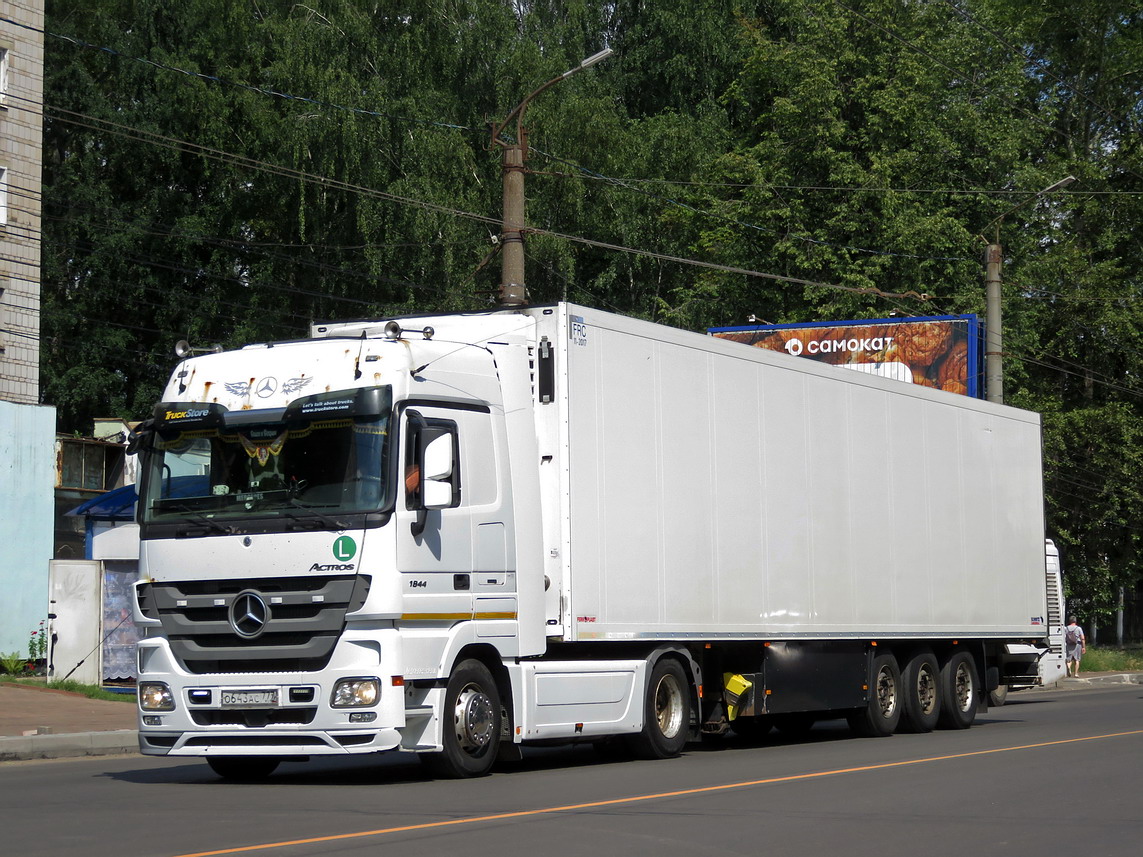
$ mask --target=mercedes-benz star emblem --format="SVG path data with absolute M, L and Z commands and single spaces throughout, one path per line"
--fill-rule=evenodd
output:
M 230 625 L 239 636 L 248 639 L 256 638 L 263 632 L 270 618 L 270 610 L 264 599 L 256 592 L 247 590 L 241 593 L 235 598 L 230 608 L 229 615 Z
M 277 391 L 278 385 L 278 381 L 275 377 L 267 376 L 257 383 L 256 392 L 259 397 L 264 398 L 271 396 Z

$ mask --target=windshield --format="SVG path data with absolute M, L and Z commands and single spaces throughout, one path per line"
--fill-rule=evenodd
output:
M 375 512 L 388 504 L 386 485 L 389 415 L 376 415 L 294 419 L 235 426 L 157 428 L 152 438 L 143 488 L 143 523 L 217 523 L 219 532 L 230 531 L 222 522 L 256 518 L 279 518 L 295 522 L 307 520 L 318 526 L 345 527 L 345 514 Z

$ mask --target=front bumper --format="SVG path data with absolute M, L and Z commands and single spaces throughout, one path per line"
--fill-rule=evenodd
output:
M 328 667 L 318 672 L 192 674 L 179 667 L 165 638 L 149 638 L 139 643 L 139 683 L 163 682 L 170 690 L 174 710 L 141 710 L 139 714 L 139 743 L 142 754 L 183 756 L 238 755 L 308 756 L 375 753 L 396 748 L 401 744 L 401 729 L 405 724 L 405 691 L 400 682 L 399 648 L 375 637 L 340 640 Z M 333 708 L 331 700 L 337 680 L 352 677 L 377 677 L 382 687 L 375 705 Z M 274 702 L 234 704 L 232 691 L 262 692 Z

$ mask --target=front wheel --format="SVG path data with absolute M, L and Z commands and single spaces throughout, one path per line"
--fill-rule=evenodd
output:
M 442 752 L 422 755 L 422 761 L 434 775 L 446 778 L 466 778 L 487 775 L 496 759 L 501 736 L 501 704 L 498 690 L 492 675 L 484 664 L 476 660 L 464 660 L 454 670 L 446 687 L 442 729 Z
M 644 726 L 641 732 L 630 737 L 630 747 L 637 757 L 645 759 L 657 759 L 673 757 L 681 753 L 686 742 L 690 721 L 689 685 L 685 671 L 679 662 L 670 658 L 663 658 L 653 667 L 645 699 Z
M 941 668 L 940 685 L 942 704 L 939 721 L 940 726 L 947 729 L 965 729 L 971 726 L 977 713 L 979 685 L 975 664 L 971 655 L 963 650 L 953 654 Z
M 213 756 L 207 758 L 207 763 L 216 775 L 224 779 L 237 782 L 258 782 L 265 779 L 276 770 L 280 763 L 280 759 L 266 756 Z
M 1005 705 L 1009 692 L 1009 685 L 998 685 L 998 687 L 989 693 L 989 705 L 992 707 L 999 707 Z

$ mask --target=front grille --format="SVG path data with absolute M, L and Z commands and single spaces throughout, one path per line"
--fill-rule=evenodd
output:
M 160 619 L 175 656 L 182 667 L 193 674 L 316 671 L 326 666 L 345 624 L 345 613 L 361 609 L 369 592 L 370 578 L 353 575 L 189 581 L 147 584 L 139 587 L 139 604 Z M 231 625 L 230 612 L 236 598 L 246 592 L 256 593 L 268 608 L 268 618 L 257 637 L 240 636 Z
M 288 724 L 303 725 L 311 723 L 316 715 L 317 708 L 286 708 L 282 709 L 207 710 L 192 710 L 191 715 L 196 724 L 202 726 L 242 726 L 250 728 L 262 728 L 267 726 Z
M 300 746 L 325 745 L 319 738 L 300 735 L 261 736 L 254 735 L 236 736 L 208 735 L 188 738 L 184 746 L 220 747 L 224 746 L 237 747 L 255 747 Z

